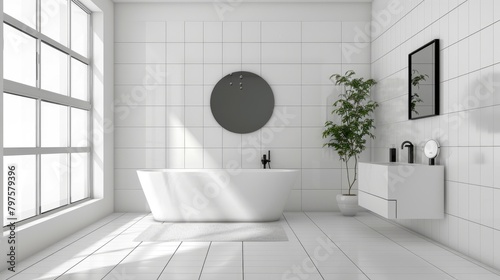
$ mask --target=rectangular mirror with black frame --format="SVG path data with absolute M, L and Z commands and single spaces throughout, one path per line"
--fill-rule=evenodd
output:
M 416 119 L 439 115 L 439 39 L 435 39 L 409 54 L 409 85 L 408 108 L 408 113 L 409 119 Z

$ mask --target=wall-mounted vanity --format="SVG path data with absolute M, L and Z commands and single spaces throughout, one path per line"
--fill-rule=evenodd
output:
M 394 163 L 359 163 L 359 180 L 358 184 L 359 192 L 359 205 L 388 219 L 440 219 L 444 218 L 444 166 L 400 163 L 392 162 Z

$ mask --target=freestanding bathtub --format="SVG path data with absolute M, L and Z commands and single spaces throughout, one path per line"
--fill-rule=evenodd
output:
M 150 169 L 148 170 L 137 170 L 138 176 L 154 219 L 158 221 L 181 222 L 262 222 L 279 220 L 282 214 L 291 189 L 297 178 L 298 170 L 267 169 Z

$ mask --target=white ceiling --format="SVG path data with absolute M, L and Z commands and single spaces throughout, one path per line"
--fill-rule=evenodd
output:
M 235 3 L 239 2 L 246 3 L 369 3 L 373 0 L 216 0 L 218 1 L 212 0 L 112 0 L 116 3 L 213 3 L 217 2 L 222 4 L 225 3 Z

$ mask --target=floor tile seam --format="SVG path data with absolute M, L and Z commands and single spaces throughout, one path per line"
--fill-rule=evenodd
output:
M 212 242 L 210 242 L 210 243 L 207 250 L 203 264 L 201 268 L 200 274 L 199 275 L 198 280 L 202 280 L 201 279 L 203 272 L 203 271 L 206 261 L 207 260 L 211 245 L 212 245 Z
M 242 240 L 241 245 L 241 252 L 242 260 L 241 264 L 242 268 L 242 280 L 246 279 L 245 278 L 245 271 L 244 254 L 244 243 Z
M 352 264 L 356 266 L 359 271 L 368 279 L 370 279 L 370 278 L 346 253 L 331 239 L 317 223 L 305 212 L 304 211 L 304 215 L 320 230 L 328 239 L 329 240 L 343 253 L 346 258 L 350 260 Z
M 75 267 L 91 256 L 96 252 L 105 246 L 118 237 L 134 225 L 143 219 L 148 215 L 146 214 L 145 214 L 138 220 L 133 223 L 118 234 L 105 243 L 101 246 L 95 250 L 91 253 L 86 256 L 81 260 L 80 261 L 69 268 L 63 273 L 54 279 L 55 280 L 66 274 L 67 272 Z M 127 213 L 124 213 L 120 218 L 121 217 Z
M 163 268 L 158 277 L 157 280 L 160 279 L 161 276 L 167 267 L 168 265 L 171 261 L 173 257 L 174 257 L 178 250 L 181 246 L 183 242 L 180 242 L 175 250 Z
M 112 270 L 109 270 L 103 278 L 103 279 L 107 277 L 115 268 L 123 262 L 123 260 L 125 260 L 136 248 L 142 244 L 142 241 L 138 244 L 125 256 L 117 263 L 113 266 L 114 267 L 110 269 Z
M 43 261 L 49 257 L 66 248 L 70 246 L 80 240 L 91 234 L 121 217 L 126 213 L 123 213 L 120 215 L 100 226 L 88 233 L 76 239 L 68 244 L 57 250 L 39 260 L 9 277 L 5 279 L 7 280 L 13 277 L 22 273 L 29 268 Z
M 420 259 L 424 261 L 433 267 L 434 267 L 443 273 L 447 275 L 453 279 L 458 279 L 452 275 L 424 258 L 421 256 L 412 251 L 393 239 L 381 232 L 369 225 L 365 223 L 356 217 L 353 217 L 361 223 L 365 225 L 372 230 L 384 236 L 405 250 L 409 252 Z M 390 223 L 399 228 L 404 229 L 401 225 Z M 415 233 L 411 231 L 407 232 L 413 233 Z
M 307 256 L 311 262 L 314 266 L 320 276 L 323 280 L 325 280 L 325 279 L 319 270 L 315 263 L 312 259 L 307 251 L 299 238 L 290 224 L 288 220 L 285 215 L 284 213 L 283 216 L 283 217 L 289 227 L 299 242 L 301 244 L 302 248 L 307 255 Z M 303 213 L 305 212 L 300 212 Z
M 418 232 L 412 230 L 397 223 L 390 220 L 386 221 L 396 226 L 401 229 L 405 230 L 405 231 L 425 240 L 426 241 L 443 249 L 461 258 L 466 261 L 470 262 L 483 268 L 491 272 L 492 273 L 500 276 L 500 271 L 482 263 L 481 262 L 461 253 L 451 248 L 432 239 Z M 380 219 L 382 218 L 377 215 L 372 215 Z

